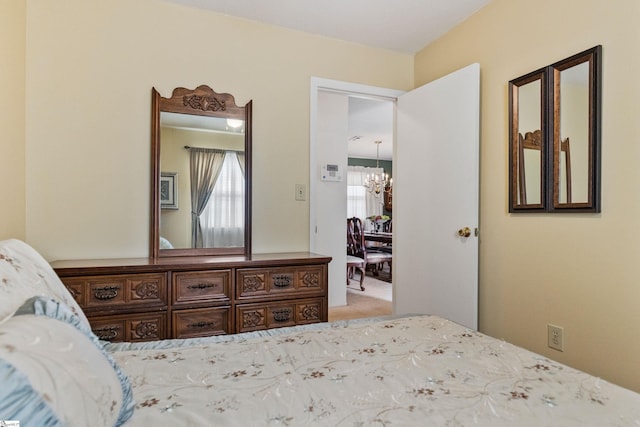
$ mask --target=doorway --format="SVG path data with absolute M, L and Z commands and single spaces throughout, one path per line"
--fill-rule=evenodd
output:
M 329 307 L 345 306 L 347 291 L 345 282 L 346 274 L 346 236 L 347 186 L 346 175 L 348 159 L 348 146 L 346 142 L 349 138 L 349 98 L 365 99 L 381 101 L 394 105 L 396 99 L 403 91 L 375 87 L 326 79 L 312 78 L 310 98 L 310 169 L 311 173 L 309 190 L 310 210 L 310 251 L 332 256 L 333 260 L 329 265 Z M 335 165 L 338 170 L 339 180 L 322 180 L 322 172 L 325 165 Z M 391 107 L 391 115 L 395 109 Z
M 348 161 L 346 173 L 347 189 L 347 205 L 346 218 L 357 218 L 361 220 L 362 228 L 364 232 L 364 252 L 360 252 L 357 243 L 359 234 L 350 236 L 349 248 L 353 255 L 366 258 L 367 262 L 364 269 L 352 267 L 348 273 L 347 288 L 347 304 L 346 315 L 350 318 L 392 315 L 393 286 L 392 281 L 392 223 L 394 119 L 395 102 L 387 99 L 380 99 L 348 94 L 348 128 L 347 151 Z M 341 308 L 328 311 L 330 318 L 337 319 L 336 311 L 346 311 Z

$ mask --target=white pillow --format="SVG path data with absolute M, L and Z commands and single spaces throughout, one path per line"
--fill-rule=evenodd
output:
M 47 261 L 32 247 L 17 239 L 0 241 L 0 322 L 8 318 L 29 298 L 35 296 L 45 296 L 62 302 L 89 328 L 89 323 L 82 310 Z
M 134 404 L 130 383 L 113 360 L 103 349 L 98 339 L 64 304 L 42 297 L 32 297 L 11 317 L 0 324 L 0 420 L 20 420 L 28 425 L 82 427 L 108 427 L 121 425 L 133 414 Z

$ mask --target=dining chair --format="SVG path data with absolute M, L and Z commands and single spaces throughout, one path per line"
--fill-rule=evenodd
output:
M 347 254 L 362 259 L 364 263 L 364 271 L 370 268 L 376 277 L 386 262 L 389 266 L 390 272 L 392 267 L 392 254 L 373 249 L 366 246 L 363 225 L 361 218 L 354 217 L 347 219 Z

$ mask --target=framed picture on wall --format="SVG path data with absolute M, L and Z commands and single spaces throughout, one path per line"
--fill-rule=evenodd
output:
M 165 172 L 161 172 L 160 183 L 160 205 L 162 209 L 178 209 L 177 177 L 177 173 Z

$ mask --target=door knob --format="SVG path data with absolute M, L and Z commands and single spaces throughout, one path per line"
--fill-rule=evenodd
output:
M 467 238 L 470 237 L 471 233 L 471 231 L 469 227 L 465 227 L 463 228 L 458 230 L 458 234 L 459 236 Z

